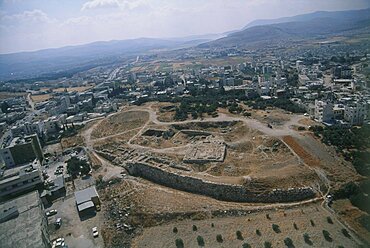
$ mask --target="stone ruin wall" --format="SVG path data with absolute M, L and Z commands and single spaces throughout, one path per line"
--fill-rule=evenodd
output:
M 236 185 L 217 183 L 207 181 L 197 178 L 178 174 L 156 167 L 150 166 L 149 164 L 137 162 L 127 163 L 127 169 L 130 174 L 134 176 L 138 176 L 156 183 L 176 189 L 193 193 L 209 196 L 219 200 L 227 201 L 240 202 L 272 203 L 281 202 L 289 202 L 300 201 L 312 198 L 316 196 L 316 194 L 311 187 L 283 189 L 276 189 L 268 192 L 260 193 L 252 192 L 242 185 Z

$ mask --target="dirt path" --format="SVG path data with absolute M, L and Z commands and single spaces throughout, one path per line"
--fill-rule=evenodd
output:
M 101 175 L 103 175 L 103 180 L 109 180 L 114 177 L 122 177 L 120 172 L 124 171 L 122 167 L 116 166 L 111 163 L 107 160 L 98 155 L 95 151 L 93 147 L 94 143 L 97 140 L 91 140 L 91 135 L 93 131 L 104 119 L 105 118 L 103 118 L 89 128 L 80 133 L 82 137 L 83 137 L 87 152 L 91 153 L 99 162 L 102 167 L 100 171 L 96 173 L 96 176 Z M 103 138 L 107 138 L 109 137 L 105 137 Z

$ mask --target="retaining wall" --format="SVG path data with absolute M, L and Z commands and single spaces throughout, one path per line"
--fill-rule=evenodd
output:
M 145 163 L 136 162 L 127 164 L 127 169 L 130 174 L 134 176 L 138 176 L 162 185 L 189 192 L 209 196 L 219 200 L 238 202 L 258 202 L 263 203 L 290 202 L 299 201 L 315 197 L 315 192 L 310 187 L 283 189 L 274 189 L 274 190 L 262 193 L 258 193 L 250 191 L 244 186 L 218 183 L 207 181 L 201 179 L 172 172 L 166 170 L 161 168 L 155 167 Z

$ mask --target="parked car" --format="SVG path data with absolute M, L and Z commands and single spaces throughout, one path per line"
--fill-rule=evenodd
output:
M 57 218 L 55 224 L 58 229 L 60 227 L 62 223 L 62 219 L 61 218 Z
M 53 242 L 53 243 L 52 247 L 54 248 L 58 248 L 65 247 L 65 245 L 64 238 L 59 238 L 57 239 Z
M 46 216 L 49 216 L 47 217 L 52 216 L 56 214 L 57 214 L 57 210 L 55 209 L 53 209 L 51 210 L 47 212 L 46 211 Z
M 92 229 L 93 237 L 95 238 L 99 236 L 99 235 L 97 227 L 93 227 Z

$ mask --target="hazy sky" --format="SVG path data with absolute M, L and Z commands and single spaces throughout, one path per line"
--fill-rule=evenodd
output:
M 321 10 L 340 10 L 370 8 L 370 0 L 0 0 L 0 53 L 4 53 L 33 50 L 79 44 L 102 40 L 124 39 L 142 37 L 176 37 L 212 33 L 220 33 L 241 28 L 251 21 L 256 19 L 275 18 L 285 16 L 289 16 Z

